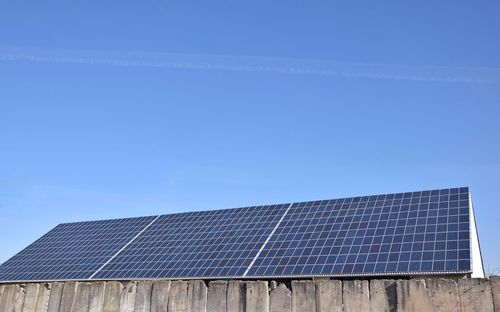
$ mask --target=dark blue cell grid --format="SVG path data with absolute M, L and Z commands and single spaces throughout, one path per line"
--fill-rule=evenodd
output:
M 189 278 L 245 278 L 382 275 L 449 274 L 467 273 L 471 271 L 470 198 L 468 187 L 436 190 L 368 196 L 286 204 L 173 214 L 159 216 L 61 224 L 0 266 L 0 281 L 38 281 L 100 279 L 106 280 L 152 278 L 174 279 Z
M 100 267 L 146 226 L 156 217 L 133 218 L 60 224 L 43 236 L 0 266 L 0 281 L 23 281 L 76 280 L 87 279 Z
M 330 276 L 396 274 L 410 274 L 414 272 L 470 272 L 469 201 L 468 187 L 439 190 L 392 194 L 296 203 L 292 206 L 248 273 L 251 277 L 293 276 Z
M 99 272 L 95 275 L 95 279 L 132 278 L 184 278 L 191 277 L 206 278 L 242 276 L 244 272 L 249 265 L 284 213 L 289 204 L 230 209 L 176 214 L 162 216 L 123 251 Z

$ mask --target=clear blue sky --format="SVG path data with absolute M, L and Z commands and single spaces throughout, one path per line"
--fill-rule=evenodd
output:
M 500 69 L 500 3 L 496 1 L 330 1 L 319 2 L 267 1 L 118 1 L 55 2 L 3 1 L 0 5 L 0 45 L 28 49 L 59 49 L 59 59 L 35 62 L 24 59 L 13 60 L 0 55 L 0 263 L 61 222 L 172 213 L 186 211 L 459 186 L 471 186 L 486 268 L 500 268 L 498 241 L 500 213 L 500 84 L 439 81 L 431 79 L 435 73 L 426 66 L 435 66 L 453 76 L 456 67 L 479 68 L 479 74 Z M 265 57 L 319 60 L 347 63 L 410 65 L 422 68 L 424 79 L 392 79 L 234 70 L 203 70 L 165 67 L 96 65 L 87 60 L 80 64 L 64 61 L 64 54 L 78 50 L 130 52 L 164 53 L 222 55 L 238 57 Z

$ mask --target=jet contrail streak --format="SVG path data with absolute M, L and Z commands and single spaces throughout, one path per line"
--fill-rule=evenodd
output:
M 500 84 L 500 68 L 492 67 L 458 67 L 380 64 L 352 63 L 312 60 L 246 56 L 180 54 L 152 53 L 117 52 L 105 51 L 28 48 L 7 46 L 0 46 L 0 61 L 14 61 L 54 63 L 146 67 L 204 70 L 215 70 L 245 72 L 257 72 L 334 76 L 376 79 L 384 79 L 416 81 L 462 83 L 491 84 Z

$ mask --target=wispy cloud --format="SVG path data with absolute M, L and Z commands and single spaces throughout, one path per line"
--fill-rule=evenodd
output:
M 244 56 L 181 54 L 152 53 L 82 50 L 47 49 L 6 46 L 0 46 L 0 61 L 15 61 L 96 65 L 146 67 L 203 70 L 212 70 L 246 72 L 260 72 L 290 74 L 335 76 L 361 78 L 458 83 L 495 84 L 500 84 L 500 67 L 460 67 L 409 65 L 379 64 L 335 62 L 305 59 L 296 59 Z

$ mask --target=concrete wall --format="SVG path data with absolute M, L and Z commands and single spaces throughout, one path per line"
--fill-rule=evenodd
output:
M 75 282 L 31 283 L 21 284 L 0 284 L 0 312 L 62 312 L 66 311 L 113 312 L 137 311 L 146 312 L 169 311 L 181 312 L 185 311 L 232 312 L 248 311 L 281 312 L 303 311 L 318 312 L 332 311 L 336 312 L 349 311 L 500 311 L 500 277 L 493 277 L 489 279 L 462 279 L 457 281 L 449 279 L 367 280 L 340 281 L 336 280 L 298 280 L 285 284 L 272 281 L 212 281 L 207 283 L 199 280 L 185 281 Z

